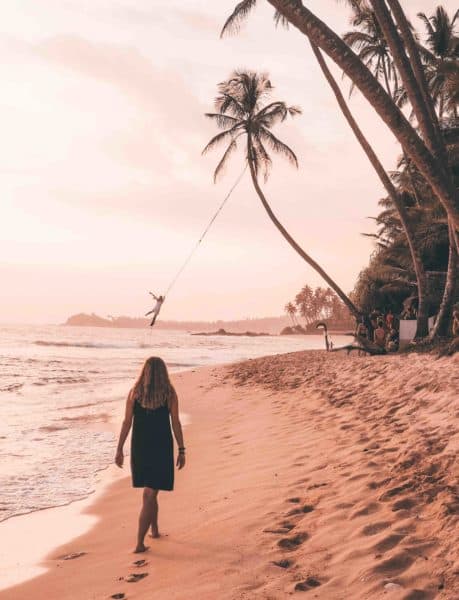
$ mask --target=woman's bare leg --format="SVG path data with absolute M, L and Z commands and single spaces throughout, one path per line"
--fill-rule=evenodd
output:
M 137 546 L 134 552 L 139 553 L 144 552 L 148 549 L 144 544 L 144 538 L 152 522 L 153 505 L 157 503 L 157 493 L 158 491 L 151 488 L 145 487 L 143 493 L 143 502 L 139 517 L 138 528 Z
M 151 534 L 153 538 L 160 538 L 158 523 L 159 504 L 158 503 L 158 491 L 152 503 L 151 524 Z

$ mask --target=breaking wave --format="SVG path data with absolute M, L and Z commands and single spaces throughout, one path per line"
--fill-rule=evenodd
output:
M 37 340 L 32 343 L 39 346 L 64 347 L 89 348 L 120 349 L 127 348 L 137 348 L 142 347 L 140 343 L 138 344 L 117 344 L 86 342 L 76 342 L 54 341 Z

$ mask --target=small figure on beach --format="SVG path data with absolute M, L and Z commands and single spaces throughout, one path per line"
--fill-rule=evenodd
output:
M 392 329 L 394 322 L 394 315 L 391 309 L 389 309 L 389 310 L 386 314 L 385 318 L 386 326 L 389 331 Z
M 399 334 L 397 330 L 395 328 L 391 328 L 388 334 L 387 333 L 386 344 L 386 350 L 389 352 L 394 352 L 398 351 L 399 347 Z
M 150 326 L 154 326 L 156 320 L 160 312 L 163 303 L 165 299 L 165 297 L 160 295 L 161 296 L 156 296 L 154 293 L 150 292 L 149 293 L 153 298 L 156 302 L 156 303 L 152 310 L 151 310 L 144 315 L 147 316 L 151 314 L 153 314 L 152 321 L 151 319 Z
M 374 343 L 382 348 L 384 348 L 386 343 L 386 333 L 384 327 L 384 323 L 382 319 L 380 318 L 377 322 L 377 326 L 375 330 L 374 331 L 374 340 L 373 338 Z
M 143 488 L 143 502 L 139 517 L 136 553 L 144 552 L 149 548 L 143 543 L 149 528 L 154 539 L 160 537 L 158 522 L 158 494 L 160 490 L 172 491 L 174 484 L 174 457 L 171 425 L 178 447 L 176 466 L 181 470 L 185 465 L 185 451 L 182 428 L 179 417 L 178 397 L 169 377 L 166 365 L 160 357 L 150 357 L 145 363 L 138 379 L 128 395 L 123 423 L 121 429 L 115 459 L 116 465 L 122 469 L 124 461 L 123 447 L 132 425 L 131 450 L 131 463 L 132 483 L 134 488 Z
M 368 338 L 368 330 L 364 322 L 364 321 L 363 317 L 360 322 L 358 324 L 356 330 L 356 335 L 357 337 Z

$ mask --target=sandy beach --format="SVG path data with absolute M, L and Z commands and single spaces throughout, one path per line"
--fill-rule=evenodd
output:
M 459 501 L 457 452 L 459 444 L 459 357 L 437 359 L 430 355 L 361 357 L 310 351 L 252 360 L 227 367 L 210 367 L 173 376 L 183 410 L 192 417 L 186 429 L 187 467 L 177 475 L 175 492 L 160 494 L 160 524 L 163 537 L 149 542 L 150 550 L 143 556 L 132 554 L 141 491 L 131 489 L 127 466 L 126 477 L 114 483 L 88 510 L 99 519 L 90 531 L 53 551 L 44 563 L 47 573 L 0 593 L 0 600 L 29 600 L 36 597 L 52 600 L 96 600 L 115 597 L 130 599 L 274 599 L 298 595 L 326 600 L 369 599 L 419 600 L 459 598 Z M 32 527 L 24 542 L 25 554 L 36 533 Z M 146 574 L 139 582 L 126 581 L 130 574 Z M 84 552 L 73 560 L 62 560 L 66 554 Z M 139 567 L 132 564 L 141 558 L 147 561 Z

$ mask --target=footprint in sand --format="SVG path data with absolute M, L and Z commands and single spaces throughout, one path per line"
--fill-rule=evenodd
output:
M 295 586 L 295 591 L 308 591 L 321 585 L 320 581 L 312 577 L 309 577 L 309 578 L 302 582 L 297 583 Z
M 148 565 L 148 561 L 145 559 L 140 559 L 133 562 L 132 565 L 136 567 L 140 567 Z
M 131 583 L 132 582 L 137 582 L 143 579 L 148 576 L 148 573 L 144 572 L 146 573 L 135 573 L 131 574 L 124 578 L 124 581 Z
M 112 595 L 109 597 L 115 600 L 124 600 L 126 597 L 127 596 L 123 593 L 116 593 Z
M 344 503 L 339 503 L 335 505 L 335 509 L 336 508 L 340 510 L 351 508 L 354 506 L 354 503 L 342 502 Z
M 391 479 L 390 477 L 377 481 L 372 481 L 367 484 L 367 487 L 374 490 L 384 486 L 390 483 Z M 384 495 L 380 497 L 380 500 L 383 500 Z
M 392 576 L 400 575 L 410 567 L 414 561 L 414 559 L 406 553 L 401 552 L 382 562 L 373 569 L 374 572 Z
M 416 506 L 416 503 L 414 499 L 410 498 L 405 498 L 407 499 L 400 500 L 395 503 L 392 507 L 392 511 L 395 512 L 402 510 L 409 510 L 415 506 Z
M 315 508 L 311 505 L 307 504 L 302 507 L 300 507 L 293 509 L 288 512 L 286 516 L 296 516 L 312 512 Z
M 414 589 L 409 592 L 404 596 L 402 600 L 430 600 L 434 598 L 435 596 L 436 595 L 428 592 L 423 591 L 425 590 Z
M 382 495 L 379 499 L 381 501 L 386 501 L 397 495 L 398 495 L 409 489 L 413 487 L 413 482 L 409 481 L 402 485 L 392 488 L 388 490 L 384 493 Z
M 58 557 L 61 560 L 72 560 L 78 558 L 87 554 L 88 553 L 84 552 L 80 551 L 81 552 L 76 552 L 65 555 Z
M 278 546 L 284 549 L 289 550 L 293 550 L 302 544 L 307 540 L 309 536 L 306 532 L 303 532 L 289 538 L 284 538 L 278 541 Z
M 280 524 L 282 528 L 288 530 L 286 531 L 291 531 L 296 526 L 295 524 L 288 521 L 284 521 Z
M 274 565 L 284 569 L 286 569 L 290 567 L 294 564 L 293 561 L 292 561 L 288 559 L 283 559 L 279 561 L 273 561 L 273 563 Z
M 351 519 L 372 514 L 376 512 L 380 509 L 379 505 L 375 503 L 369 503 L 369 504 L 354 513 L 351 517 Z
M 402 534 L 391 534 L 386 537 L 377 543 L 373 546 L 373 550 L 379 552 L 383 553 L 388 551 L 397 546 L 406 536 Z
M 321 482 L 323 483 L 318 483 L 308 486 L 307 490 L 315 489 L 329 485 L 328 484 L 328 482 Z
M 264 529 L 263 531 L 264 533 L 281 534 L 285 534 L 290 532 L 290 530 L 294 527 L 289 527 L 289 528 L 280 526 L 282 527 L 280 527 L 273 529 Z
M 367 477 L 368 477 L 369 474 L 367 473 L 359 473 L 348 477 L 348 481 L 358 481 Z
M 372 536 L 382 531 L 387 528 L 391 525 L 391 523 L 386 521 L 383 521 L 375 523 L 366 526 L 362 529 L 361 534 L 365 536 Z

